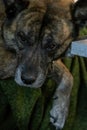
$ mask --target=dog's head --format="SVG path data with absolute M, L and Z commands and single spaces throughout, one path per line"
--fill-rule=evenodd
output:
M 29 5 L 24 2 L 23 0 L 21 2 L 20 0 L 13 2 L 13 0 L 12 0 L 12 4 L 10 1 L 10 5 L 5 0 L 5 2 L 8 6 L 6 9 L 7 17 L 3 25 L 3 34 L 4 40 L 6 45 L 9 50 L 14 50 L 17 55 L 18 61 L 15 77 L 15 80 L 19 85 L 31 87 L 41 87 L 44 82 L 48 73 L 50 65 L 51 65 L 53 61 L 59 58 L 65 51 L 68 47 L 73 38 L 74 26 L 72 20 L 71 10 L 72 0 L 68 0 L 64 2 L 64 0 L 56 0 L 55 2 L 50 0 L 30 0 L 30 1 Z

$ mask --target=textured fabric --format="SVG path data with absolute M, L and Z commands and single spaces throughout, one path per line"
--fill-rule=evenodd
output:
M 22 130 L 46 130 L 44 129 L 49 130 L 54 129 L 49 122 L 49 113 L 52 103 L 52 96 L 54 92 L 55 88 L 55 84 L 51 81 L 47 81 L 43 87 L 39 89 L 32 89 L 18 86 L 13 80 L 14 79 L 7 79 L 9 80 L 1 81 L 0 82 L 0 89 L 1 87 L 0 96 L 0 129 L 7 130 L 5 129 L 11 130 L 15 129 Z M 67 126 L 69 130 L 71 130 L 73 123 L 75 119 L 76 113 L 76 109 L 78 106 L 77 104 L 78 94 L 80 87 L 87 87 L 87 69 L 86 67 L 87 59 L 85 59 L 76 57 L 72 59 L 70 59 L 68 58 L 63 60 L 63 61 L 69 69 L 71 72 L 74 78 L 74 83 L 71 95 L 71 100 L 68 119 L 67 119 L 64 130 L 67 130 Z

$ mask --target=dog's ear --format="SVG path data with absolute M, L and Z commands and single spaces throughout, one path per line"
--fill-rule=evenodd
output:
M 77 23 L 78 24 L 81 26 L 81 25 L 85 24 L 85 23 L 87 20 L 87 0 L 79 0 L 75 3 L 73 13 L 74 19 Z
M 29 4 L 29 0 L 3 0 L 5 7 L 5 11 L 8 18 L 14 18 L 18 13 L 24 9 L 26 9 L 27 8 Z

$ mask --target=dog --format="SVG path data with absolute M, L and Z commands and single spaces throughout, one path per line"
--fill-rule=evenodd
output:
M 84 17 L 85 16 L 82 17 L 83 13 L 81 14 L 82 10 L 79 10 L 79 1 L 69 0 L 28 0 L 30 1 L 24 0 L 3 0 L 5 6 L 6 18 L 3 23 L 2 28 L 2 32 L 5 49 L 6 49 L 10 52 L 16 55 L 15 65 L 11 63 L 14 66 L 9 70 L 12 71 L 12 68 L 16 68 L 14 69 L 13 70 L 16 83 L 22 86 L 34 88 L 38 88 L 42 86 L 44 83 L 47 77 L 49 76 L 56 82 L 57 86 L 56 90 L 53 97 L 53 103 L 52 108 L 50 112 L 50 122 L 55 126 L 56 130 L 58 130 L 62 129 L 65 123 L 66 118 L 67 118 L 70 99 L 70 94 L 72 89 L 73 83 L 73 77 L 65 66 L 61 61 L 61 58 L 65 53 L 69 47 L 70 44 L 75 38 L 78 34 L 78 31 L 76 27 L 78 23 L 77 21 Z M 5 73 L 0 78 L 7 78 L 6 77 L 3 76 L 7 74 Z M 85 10 L 84 15 L 87 16 L 86 13 L 87 15 L 86 8 Z M 81 8 L 83 7 L 80 4 Z

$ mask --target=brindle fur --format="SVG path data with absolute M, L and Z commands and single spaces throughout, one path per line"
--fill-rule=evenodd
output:
M 52 123 L 56 128 L 56 130 L 62 129 L 64 125 L 68 112 L 68 110 L 70 95 L 73 83 L 73 79 L 71 74 L 63 64 L 59 58 L 60 58 L 62 54 L 66 51 L 69 46 L 70 42 L 74 39 L 73 35 L 75 32 L 75 21 L 73 22 L 72 12 L 74 4 L 74 1 L 72 0 L 29 0 L 29 3 L 24 3 L 28 1 L 21 0 L 23 1 L 17 0 L 3 0 L 5 4 L 6 11 L 7 17 L 3 24 L 2 31 L 3 36 L 3 40 L 1 41 L 0 45 L 2 52 L 2 54 L 0 51 L 0 78 L 3 79 L 14 75 L 15 73 L 15 80 L 19 85 L 33 88 L 37 88 L 42 86 L 47 76 L 51 75 L 51 78 L 57 83 L 57 87 L 53 100 L 53 106 L 50 112 L 50 120 Z M 4 40 L 4 43 L 5 49 L 2 44 L 1 44 Z M 10 50 L 14 52 L 14 53 L 10 52 Z M 6 61 L 6 59 L 7 55 L 8 57 Z

